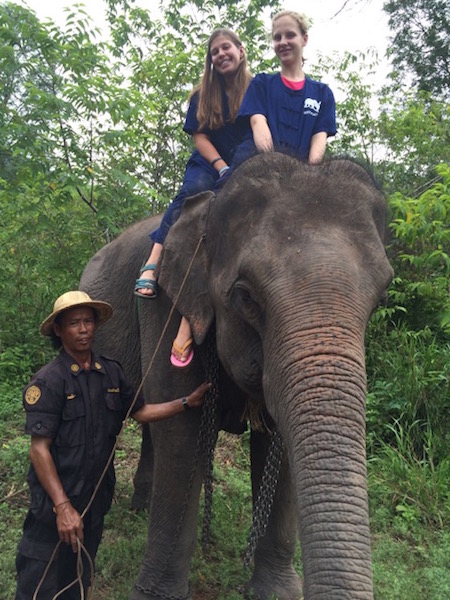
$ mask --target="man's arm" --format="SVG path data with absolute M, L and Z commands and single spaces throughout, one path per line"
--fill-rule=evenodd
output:
M 79 514 L 71 504 L 64 490 L 57 472 L 50 450 L 52 439 L 47 437 L 31 436 L 30 457 L 40 483 L 51 499 L 55 508 L 57 528 L 60 540 L 72 545 L 72 549 L 77 552 L 77 538 L 83 542 L 83 523 Z
M 130 416 L 140 423 L 146 423 L 165 419 L 181 413 L 186 410 L 186 408 L 197 408 L 203 403 L 204 395 L 211 387 L 211 383 L 203 383 L 190 394 L 187 396 L 185 401 L 186 407 L 184 406 L 182 398 L 176 399 L 169 402 L 154 404 L 146 404 Z

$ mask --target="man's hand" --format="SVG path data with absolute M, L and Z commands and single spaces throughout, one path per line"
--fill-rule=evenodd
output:
M 204 398 L 205 393 L 211 388 L 211 383 L 205 382 L 193 391 L 187 398 L 187 402 L 190 408 L 196 408 L 202 405 Z
M 78 547 L 77 540 L 83 543 L 84 538 L 83 529 L 83 522 L 80 515 L 70 502 L 64 502 L 55 508 L 56 516 L 56 522 L 60 540 L 67 544 L 71 545 L 74 552 L 77 552 Z

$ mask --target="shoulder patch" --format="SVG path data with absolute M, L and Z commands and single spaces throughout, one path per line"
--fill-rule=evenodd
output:
M 35 385 L 32 385 L 26 390 L 25 395 L 25 400 L 27 404 L 32 405 L 36 404 L 39 400 L 41 397 L 41 391 L 39 387 Z

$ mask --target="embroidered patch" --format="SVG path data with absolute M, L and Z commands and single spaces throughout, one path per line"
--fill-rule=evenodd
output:
M 72 364 L 71 367 L 70 366 L 72 372 L 76 373 L 80 370 L 80 366 L 76 364 Z
M 120 392 L 120 388 L 110 388 L 106 391 L 109 393 L 118 393 Z
M 101 364 L 97 362 L 95 362 L 95 368 L 99 370 L 102 368 Z
M 39 387 L 35 385 L 31 385 L 26 391 L 25 396 L 25 400 L 29 405 L 33 405 L 37 403 L 41 396 L 41 391 Z

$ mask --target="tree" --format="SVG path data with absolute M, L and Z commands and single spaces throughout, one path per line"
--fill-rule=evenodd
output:
M 26 371 L 42 363 L 40 344 L 32 345 L 39 318 L 58 294 L 76 286 L 83 267 L 94 252 L 128 225 L 152 212 L 160 212 L 177 191 L 187 157 L 192 149 L 190 138 L 181 131 L 188 95 L 201 73 L 206 39 L 215 25 L 230 26 L 248 38 L 248 54 L 254 57 L 268 46 L 261 14 L 267 7 L 277 7 L 279 3 L 252 0 L 239 2 L 191 2 L 172 0 L 161 7 L 159 19 L 133 2 L 111 0 L 109 4 L 112 41 L 99 41 L 94 25 L 80 4 L 68 11 L 65 27 L 59 28 L 52 21 L 40 22 L 32 11 L 10 2 L 0 4 L 0 243 L 5 259 L 0 265 L 0 276 L 2 281 L 0 358 L 8 360 L 9 351 Z
M 384 9 L 389 16 L 389 27 L 393 31 L 392 44 L 389 51 L 395 71 L 394 78 L 402 81 L 407 74 L 415 80 L 414 84 L 420 90 L 432 93 L 435 98 L 447 99 L 450 91 L 450 6 L 447 0 L 389 0 L 384 5 Z

